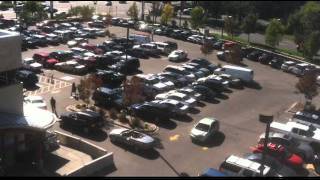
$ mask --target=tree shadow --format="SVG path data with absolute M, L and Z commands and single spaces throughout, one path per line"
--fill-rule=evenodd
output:
M 173 118 L 172 119 L 183 122 L 192 122 L 193 120 L 193 118 L 188 115 L 180 115 L 182 116 L 177 116 Z
M 230 98 L 226 95 L 221 93 L 217 95 L 216 98 L 224 100 L 228 99 Z
M 193 139 L 192 140 L 193 143 L 197 145 L 210 148 L 222 145 L 223 141 L 224 143 L 225 137 L 224 133 L 223 133 L 219 131 L 218 132 L 208 139 L 207 141 L 203 142 L 197 141 Z
M 247 83 L 246 86 L 247 88 L 256 89 L 257 90 L 261 90 L 262 88 L 262 87 L 258 82 L 254 81 L 255 82 Z
M 88 133 L 86 133 L 78 129 L 73 128 L 69 127 L 62 126 L 60 125 L 61 128 L 65 130 L 70 132 L 71 133 L 94 141 L 101 142 L 107 139 L 108 135 L 107 134 L 103 129 L 99 129 L 92 131 Z
M 127 73 L 125 73 L 126 75 L 131 76 L 138 74 L 140 74 L 144 72 L 138 69 L 137 70 L 131 71 Z
M 158 158 L 160 154 L 159 153 L 159 152 L 154 149 L 142 150 L 137 150 L 133 147 L 135 146 L 130 146 L 126 144 L 122 143 L 120 143 L 116 141 L 117 142 L 111 142 L 115 145 L 119 147 L 120 147 L 126 151 L 128 151 L 141 157 L 146 158 L 144 159 L 154 160 Z
M 194 108 L 190 108 L 189 113 L 193 114 L 197 114 L 200 113 L 200 110 L 196 108 L 192 107 Z

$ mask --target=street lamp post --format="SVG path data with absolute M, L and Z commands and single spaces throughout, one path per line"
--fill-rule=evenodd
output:
M 265 168 L 265 158 L 267 147 L 267 146 L 269 139 L 270 124 L 271 124 L 273 120 L 273 116 L 265 115 L 260 114 L 259 117 L 259 121 L 265 124 L 266 124 L 265 138 L 264 143 L 264 148 L 262 154 L 262 162 L 260 168 L 260 176 L 263 176 L 263 172 Z

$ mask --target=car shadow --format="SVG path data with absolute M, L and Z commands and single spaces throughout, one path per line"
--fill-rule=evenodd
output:
M 95 174 L 94 172 L 95 176 L 104 176 L 111 173 L 116 171 L 117 169 L 117 168 L 114 163 L 113 165 L 105 167 L 100 170 L 95 172 Z
M 297 176 L 302 177 L 307 177 L 310 173 L 307 169 L 303 168 L 300 168 L 295 170 L 297 174 Z
M 183 122 L 192 122 L 193 120 L 193 118 L 188 115 L 180 115 L 182 116 L 177 116 L 173 118 L 172 119 Z
M 126 151 L 130 151 L 129 152 L 137 155 L 146 159 L 152 160 L 156 160 L 159 156 L 160 155 L 159 152 L 154 149 L 144 150 L 134 150 L 136 149 L 132 146 L 129 146 L 129 145 L 117 142 L 113 142 L 113 144 L 119 147 L 120 147 Z
M 176 128 L 177 126 L 177 125 L 174 121 L 170 120 L 160 120 L 160 121 L 156 123 L 156 125 L 162 128 L 169 129 L 167 130 L 172 130 Z
M 30 91 L 34 91 L 39 89 L 40 87 L 38 85 L 34 84 L 35 85 L 26 85 L 23 87 L 27 89 L 26 90 Z
M 225 89 L 224 91 L 225 93 L 229 93 L 229 94 L 233 92 L 231 89 Z
M 164 147 L 162 143 L 162 140 L 161 139 L 157 137 L 153 137 L 155 141 L 154 146 L 154 148 L 159 149 L 164 149 Z
M 213 104 L 219 104 L 220 102 L 220 101 L 214 98 L 211 99 L 208 99 L 203 101 Z
M 144 72 L 138 69 L 137 70 L 126 73 L 127 76 L 133 76 L 134 75 L 143 73 Z
M 197 106 L 201 107 L 205 107 L 207 105 L 205 103 L 198 101 Z
M 199 146 L 207 147 L 210 148 L 222 145 L 223 141 L 224 143 L 225 137 L 224 133 L 223 133 L 219 131 L 218 132 L 208 139 L 207 141 L 203 142 L 192 140 L 193 143 Z
M 221 93 L 217 95 L 216 98 L 224 100 L 228 99 L 230 98 L 226 95 Z
M 196 108 L 192 107 L 194 108 L 190 108 L 189 113 L 193 114 L 197 114 L 200 113 L 200 110 Z
M 263 89 L 262 88 L 262 87 L 258 82 L 254 81 L 254 82 L 246 84 L 246 87 L 249 88 L 259 90 Z
M 230 88 L 238 90 L 243 90 L 244 88 L 244 86 L 232 86 L 234 87 L 230 87 Z
M 82 131 L 77 129 L 73 129 L 69 127 L 62 127 L 60 124 L 60 128 L 61 128 L 73 134 L 89 139 L 94 141 L 101 142 L 106 140 L 108 136 L 106 132 L 101 129 L 89 132 L 88 134 Z

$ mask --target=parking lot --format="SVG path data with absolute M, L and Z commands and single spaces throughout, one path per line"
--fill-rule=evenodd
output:
M 250 68 L 254 70 L 254 79 L 258 85 L 254 87 L 246 87 L 242 90 L 232 89 L 222 96 L 218 97 L 214 103 L 201 102 L 202 106 L 196 108 L 200 111 L 192 114 L 187 118 L 176 120 L 171 120 L 166 123 L 160 124 L 160 129 L 158 133 L 155 137 L 160 140 L 158 147 L 153 151 L 146 153 L 136 153 L 130 150 L 115 145 L 109 142 L 108 133 L 113 127 L 105 127 L 107 134 L 99 134 L 92 137 L 81 137 L 114 153 L 114 160 L 117 171 L 107 172 L 101 172 L 100 175 L 117 176 L 176 176 L 181 173 L 184 172 L 191 176 L 196 176 L 205 169 L 209 167 L 218 168 L 221 163 L 228 156 L 232 154 L 242 156 L 250 151 L 249 147 L 255 145 L 259 136 L 265 129 L 265 125 L 259 122 L 258 117 L 260 113 L 264 113 L 274 115 L 275 121 L 286 122 L 288 117 L 293 116 L 285 111 L 294 103 L 298 101 L 304 102 L 304 96 L 296 92 L 295 85 L 298 79 L 294 76 L 258 63 L 244 59 L 243 63 Z M 57 86 L 52 88 L 38 92 L 48 103 L 52 95 L 57 101 L 57 109 L 58 113 L 65 112 L 67 106 L 76 102 L 70 96 L 72 82 L 78 83 L 82 76 L 70 75 L 55 71 L 46 70 L 44 73 L 53 75 L 59 85 L 53 84 L 47 84 L 48 87 Z M 192 143 L 189 134 L 194 124 L 204 117 L 215 117 L 221 122 L 220 129 L 221 133 L 217 134 L 213 140 L 204 145 L 199 145 Z M 158 58 L 140 59 L 141 64 L 140 69 L 144 74 L 161 72 L 167 64 L 181 64 L 177 63 L 169 62 L 165 56 Z M 206 57 L 201 53 L 199 45 L 177 40 L 172 40 L 178 43 L 178 49 L 182 49 L 188 52 L 190 59 L 204 57 L 216 65 L 218 63 L 225 64 L 217 59 L 216 55 L 216 51 Z M 29 50 L 22 53 L 23 58 L 30 57 L 37 52 L 59 50 L 67 50 L 67 45 L 60 45 L 58 46 L 51 46 L 39 49 Z M 118 27 L 111 27 L 108 29 L 119 37 L 126 36 L 126 29 Z M 171 40 L 170 38 L 154 35 L 154 41 L 162 41 Z M 102 43 L 106 38 L 89 39 L 92 44 Z M 67 132 L 59 127 L 59 122 L 53 127 L 60 131 Z M 44 77 L 40 84 L 46 87 L 46 81 Z M 134 29 L 129 31 L 134 34 Z M 313 101 L 317 102 L 318 96 Z

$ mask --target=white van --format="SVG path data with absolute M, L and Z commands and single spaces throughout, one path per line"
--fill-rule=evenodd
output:
M 149 43 L 151 41 L 150 36 L 135 34 L 131 34 L 130 36 L 129 34 L 129 39 L 132 39 L 133 40 L 135 44 L 140 44 Z
M 171 49 L 169 45 L 169 44 L 161 42 L 151 42 L 157 46 L 157 49 L 161 50 L 162 53 L 167 55 L 171 53 L 172 50 Z
M 224 66 L 223 67 L 223 72 L 224 74 L 228 74 L 235 78 L 239 78 L 240 80 L 248 83 L 253 81 L 254 75 L 254 71 L 251 69 L 240 67 L 238 66 L 226 65 Z

